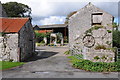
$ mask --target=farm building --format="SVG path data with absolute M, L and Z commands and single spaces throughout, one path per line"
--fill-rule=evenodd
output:
M 112 25 L 114 18 L 112 15 L 104 11 L 90 3 L 86 5 L 86 6 L 79 10 L 69 18 L 68 26 L 69 30 L 69 42 L 70 50 L 72 53 L 73 54 L 83 54 L 84 58 L 92 61 L 96 61 L 109 62 L 114 62 L 115 53 L 111 50 L 112 46 Z
M 4 61 L 4 60 L 7 61 L 11 61 L 9 60 L 16 61 L 27 61 L 25 60 L 32 56 L 35 50 L 34 38 L 34 34 L 33 27 L 32 28 L 31 20 L 28 18 L 0 18 L 0 21 L 2 21 L 2 24 L 0 30 L 1 35 L 0 38 L 0 50 L 1 54 L 0 55 L 0 59 Z
M 52 25 L 45 25 L 37 26 L 37 24 L 34 28 L 34 30 L 41 30 L 39 31 L 49 30 L 53 32 L 54 33 L 58 33 L 59 32 L 63 34 L 64 40 L 67 36 L 68 39 L 68 24 L 56 24 Z

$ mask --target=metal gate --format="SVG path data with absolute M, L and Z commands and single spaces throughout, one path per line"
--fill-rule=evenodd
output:
M 120 48 L 117 48 L 117 62 L 119 60 L 120 62 Z

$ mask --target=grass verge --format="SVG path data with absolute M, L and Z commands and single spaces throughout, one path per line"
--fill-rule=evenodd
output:
M 71 56 L 67 57 L 70 59 L 70 63 L 71 62 L 73 67 L 87 71 L 94 72 L 119 72 L 120 70 L 120 63 L 119 65 L 120 62 L 113 62 L 109 63 L 103 62 L 93 62 L 89 60 L 81 59 L 81 54 L 80 56 L 76 55 L 78 56 Z
M 25 64 L 22 62 L 12 62 L 4 61 L 0 61 L 0 70 L 3 70 L 15 67 Z

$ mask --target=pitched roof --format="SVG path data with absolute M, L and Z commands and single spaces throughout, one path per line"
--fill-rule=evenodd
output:
M 63 28 L 67 27 L 68 24 L 54 24 L 52 25 L 47 25 L 37 26 L 40 28 Z
M 52 30 L 37 30 L 38 33 L 43 33 L 52 32 Z
M 113 17 L 115 16 L 113 16 L 109 13 L 96 6 L 94 5 L 90 2 L 82 8 L 77 11 L 76 13 L 69 17 L 71 18 L 78 14 L 79 14 L 80 11 L 85 9 L 86 8 L 90 7 L 94 7 L 98 9 L 102 12 L 106 13 L 112 16 Z M 95 12 L 94 11 L 94 13 L 95 13 Z M 98 13 L 98 12 L 97 11 L 97 13 Z
M 2 25 L 0 31 L 0 32 L 4 32 L 8 33 L 13 32 L 19 32 L 19 31 L 29 19 L 30 18 L 0 18 L 0 21 L 2 21 Z

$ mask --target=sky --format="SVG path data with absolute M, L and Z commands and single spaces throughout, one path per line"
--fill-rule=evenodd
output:
M 29 6 L 30 8 L 31 6 L 32 11 L 32 15 L 31 13 L 32 19 L 32 24 L 35 25 L 43 25 L 58 24 L 63 24 L 65 21 L 67 15 L 71 12 L 76 11 L 82 8 L 90 2 L 96 6 L 111 14 L 115 17 L 115 20 L 113 21 L 118 22 L 118 19 L 119 17 L 120 19 L 120 15 L 118 18 L 118 8 L 118 4 L 119 0 L 1 0 L 1 3 L 12 2 L 16 2 L 25 4 Z

